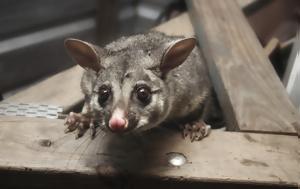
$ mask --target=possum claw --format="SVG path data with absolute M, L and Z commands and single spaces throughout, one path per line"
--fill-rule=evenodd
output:
M 82 114 L 78 113 L 70 112 L 66 119 L 65 120 L 65 125 L 67 125 L 67 127 L 64 131 L 65 133 L 70 132 L 71 132 L 77 129 L 76 139 L 81 137 L 89 127 L 89 126 L 91 119 Z
M 65 125 L 67 125 L 67 127 L 64 131 L 65 133 L 74 131 L 78 126 L 77 121 L 78 123 L 79 117 L 78 117 L 79 115 L 73 112 L 70 112 L 66 119 L 65 120 L 64 126 Z
M 199 122 L 195 122 L 191 124 L 188 124 L 190 123 L 184 125 L 183 128 L 182 132 L 183 138 L 186 138 L 188 135 L 191 141 L 191 142 L 198 141 L 209 135 L 211 128 L 211 126 L 206 124 L 202 121 L 197 121 Z
M 182 131 L 182 137 L 185 138 L 189 135 L 191 127 L 192 126 L 188 123 L 184 125 L 183 125 L 180 127 Z
M 95 137 L 96 133 L 96 126 L 94 122 L 92 120 L 90 123 L 90 135 L 92 139 Z

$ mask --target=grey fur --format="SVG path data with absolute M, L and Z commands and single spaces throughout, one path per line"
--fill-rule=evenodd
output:
M 165 78 L 162 78 L 162 74 L 158 69 L 164 52 L 171 43 L 184 37 L 172 36 L 168 36 L 162 33 L 156 32 L 149 32 L 149 33 L 127 37 L 123 37 L 109 44 L 102 49 L 98 47 L 94 46 L 100 57 L 100 63 L 103 68 L 97 73 L 92 70 L 86 70 L 83 75 L 81 83 L 82 90 L 86 97 L 85 107 L 83 113 L 93 113 L 94 117 L 104 118 L 104 122 L 107 124 L 113 109 L 120 106 L 128 112 L 129 125 L 136 130 L 143 130 L 152 128 L 166 122 L 179 122 L 186 119 L 199 120 L 204 118 L 206 109 L 205 106 L 210 99 L 211 93 L 211 85 L 206 67 L 202 60 L 198 47 L 195 47 L 184 63 L 168 72 Z M 153 94 L 150 104 L 145 106 L 141 105 L 134 96 L 134 89 L 137 83 L 144 83 L 150 87 Z M 98 88 L 104 84 L 112 86 L 113 96 L 104 107 L 98 104 Z

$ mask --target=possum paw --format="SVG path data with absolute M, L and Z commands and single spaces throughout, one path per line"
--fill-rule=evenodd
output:
M 198 141 L 209 135 L 209 134 L 211 130 L 211 126 L 206 124 L 205 122 L 201 121 L 196 121 L 198 122 L 188 123 L 182 126 L 182 132 L 183 138 L 189 137 L 191 141 L 191 142 L 196 141 Z
M 68 127 L 65 129 L 65 133 L 70 132 L 71 132 L 77 129 L 76 139 L 82 136 L 83 136 L 86 131 L 90 126 L 91 122 L 91 118 L 88 117 L 80 113 L 78 113 L 70 112 L 66 119 L 65 120 L 65 125 Z

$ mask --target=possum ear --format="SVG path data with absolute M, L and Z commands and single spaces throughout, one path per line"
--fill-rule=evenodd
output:
M 196 44 L 196 39 L 192 37 L 191 38 L 187 38 L 181 39 L 172 43 L 168 46 L 163 55 L 162 58 L 160 66 L 160 69 L 162 73 L 166 73 L 176 67 L 180 65 L 184 62 L 191 52 L 195 46 Z
M 67 39 L 64 41 L 64 45 L 68 52 L 75 62 L 85 69 L 89 68 L 97 72 L 101 69 L 100 60 L 100 58 L 95 48 L 92 44 L 77 39 L 73 39 L 69 38 L 71 39 Z

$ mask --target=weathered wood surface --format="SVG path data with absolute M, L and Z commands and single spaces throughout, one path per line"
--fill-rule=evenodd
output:
M 153 29 L 164 33 L 165 33 L 169 35 L 180 35 L 188 37 L 194 35 L 194 30 L 192 25 L 188 14 L 187 13 L 183 13 L 183 14 L 163 24 L 162 24 L 155 28 Z
M 57 74 L 34 85 L 17 93 L 9 98 L 5 99 L 6 102 L 21 103 L 47 104 L 52 105 L 62 106 L 65 110 L 69 110 L 73 106 L 80 102 L 83 98 L 83 94 L 81 92 L 80 88 L 80 84 L 81 76 L 83 72 L 82 68 L 78 66 L 75 66 Z
M 201 48 L 208 65 L 211 77 L 218 97 L 221 105 L 225 113 L 227 123 L 231 126 L 230 130 L 235 130 L 257 132 L 263 132 L 287 134 L 297 134 L 295 127 L 299 127 L 300 122 L 298 113 L 295 108 L 291 103 L 286 92 L 269 61 L 265 55 L 259 42 L 240 9 L 235 1 L 215 1 L 193 0 L 187 2 L 191 19 Z
M 180 132 L 163 128 L 149 132 L 142 136 L 112 136 L 99 131 L 95 139 L 90 139 L 89 133 L 75 141 L 75 133 L 63 134 L 63 121 L 33 118 L 11 117 L 0 117 L 0 172 L 11 171 L 25 171 L 28 175 L 37 172 L 43 172 L 45 176 L 53 174 L 73 174 L 106 176 L 124 173 L 134 176 L 144 176 L 148 178 L 161 178 L 191 180 L 198 182 L 212 181 L 217 182 L 226 182 L 251 184 L 255 183 L 265 185 L 271 184 L 296 187 L 300 177 L 299 160 L 299 142 L 297 136 L 255 134 L 219 131 L 213 130 L 211 135 L 200 142 L 191 142 L 181 138 Z M 187 157 L 188 163 L 180 167 L 171 167 L 167 162 L 167 156 L 168 152 L 180 152 Z M 2 180 L 0 184 L 10 184 L 15 185 L 19 183 L 7 183 L 9 180 Z M 25 187 L 30 181 L 22 181 Z M 48 146 L 45 140 L 51 141 Z M 16 174 L 16 181 L 19 176 Z M 74 181 L 75 184 L 81 181 Z
M 71 37 L 78 38 L 89 41 L 93 41 L 96 37 L 95 30 L 95 21 L 90 17 L 61 25 L 37 31 L 1 41 L 0 44 L 0 93 L 4 93 L 11 90 L 42 78 L 48 75 L 50 75 L 71 67 L 73 64 L 64 49 L 63 42 L 65 38 Z

